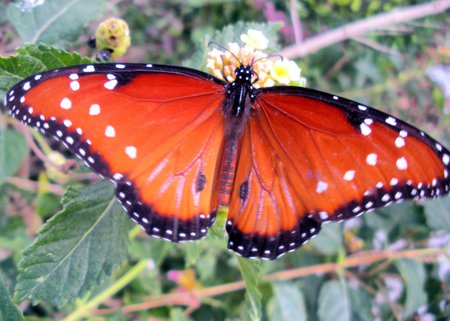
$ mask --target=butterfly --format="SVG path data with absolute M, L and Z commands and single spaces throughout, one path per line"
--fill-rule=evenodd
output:
M 450 151 L 420 130 L 392 116 L 367 106 L 335 95 L 306 88 L 286 86 L 259 88 L 253 87 L 256 76 L 251 65 L 240 65 L 235 71 L 235 81 L 227 82 L 200 71 L 177 66 L 131 63 L 108 63 L 73 66 L 39 73 L 20 82 L 7 92 L 5 99 L 10 115 L 61 142 L 93 170 L 114 183 L 117 199 L 131 218 L 151 236 L 175 242 L 203 239 L 214 222 L 219 206 L 228 207 L 226 230 L 229 236 L 228 248 L 246 258 L 274 259 L 299 247 L 319 232 L 323 223 L 344 220 L 405 199 L 431 198 L 449 193 Z

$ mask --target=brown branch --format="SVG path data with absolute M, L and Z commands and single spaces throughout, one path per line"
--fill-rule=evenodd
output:
M 36 192 L 39 188 L 39 182 L 33 181 L 27 179 L 16 177 L 10 177 L 6 178 L 7 182 L 16 186 L 22 189 L 28 190 L 34 192 Z M 49 191 L 57 195 L 62 196 L 64 192 L 64 188 L 59 185 L 51 184 L 47 184 L 45 188 Z
M 309 275 L 314 275 L 335 272 L 342 269 L 372 264 L 378 261 L 405 258 L 420 260 L 431 257 L 434 258 L 447 252 L 446 248 L 428 248 L 426 249 L 407 250 L 398 252 L 388 251 L 377 252 L 373 251 L 362 252 L 348 257 L 341 263 L 328 263 L 278 272 L 263 277 L 263 281 L 284 280 L 288 280 Z M 113 313 L 119 310 L 126 313 L 175 304 L 185 303 L 194 297 L 200 299 L 204 297 L 212 297 L 244 289 L 245 285 L 244 281 L 239 281 L 196 290 L 189 292 L 170 293 L 158 296 L 149 297 L 145 302 L 126 306 L 121 309 L 117 308 L 105 309 L 94 311 L 94 315 L 103 315 Z
M 380 14 L 361 20 L 350 23 L 330 31 L 322 33 L 305 40 L 303 43 L 292 45 L 282 50 L 281 55 L 287 58 L 292 59 L 306 56 L 323 48 L 343 41 L 349 39 L 366 34 L 370 31 L 382 28 L 394 24 L 403 23 L 412 20 L 440 13 L 450 8 L 450 0 L 439 0 L 419 5 L 399 8 L 387 13 Z

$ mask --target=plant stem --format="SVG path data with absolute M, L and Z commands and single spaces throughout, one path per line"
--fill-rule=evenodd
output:
M 141 260 L 134 266 L 125 274 L 118 280 L 98 295 L 90 300 L 85 304 L 81 305 L 74 311 L 66 317 L 63 321 L 73 321 L 78 320 L 85 317 L 90 311 L 92 309 L 104 302 L 127 285 L 138 276 L 141 272 L 147 266 L 148 260 Z

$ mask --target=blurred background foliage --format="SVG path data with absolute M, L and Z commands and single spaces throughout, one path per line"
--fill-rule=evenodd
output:
M 94 242 L 108 247 L 115 259 L 106 266 L 92 266 L 79 289 L 62 278 L 56 278 L 38 293 L 27 285 L 27 277 L 41 283 L 42 271 L 34 275 L 24 274 L 25 266 L 47 252 L 43 246 L 61 246 L 45 237 L 82 228 L 76 207 L 77 202 L 91 194 L 103 196 L 110 192 L 111 186 L 96 185 L 77 191 L 95 179 L 83 167 L 68 175 L 50 172 L 31 152 L 22 133 L 13 129 L 15 123 L 5 113 L 0 120 L 0 320 L 30 320 L 177 320 L 430 320 L 448 320 L 450 299 L 450 199 L 410 202 L 378 210 L 343 223 L 326 225 L 319 236 L 302 248 L 274 262 L 257 262 L 239 259 L 226 250 L 226 240 L 210 236 L 205 240 L 189 244 L 175 245 L 159 240 L 151 240 L 120 218 L 119 210 L 104 200 L 105 214 L 91 213 L 114 225 L 114 232 L 128 237 L 106 239 L 93 235 Z M 306 1 L 218 0 L 157 1 L 103 0 L 24 0 L 0 3 L 0 74 L 0 95 L 21 78 L 47 68 L 86 62 L 96 54 L 87 44 L 100 21 L 110 17 L 120 17 L 130 25 L 132 46 L 120 61 L 164 63 L 202 68 L 208 41 L 214 41 L 222 45 L 249 27 L 244 22 L 257 23 L 278 37 L 271 43 L 272 53 L 277 54 L 285 47 L 338 27 L 396 9 L 428 3 L 424 1 L 381 0 L 373 1 L 349 0 Z M 408 121 L 450 146 L 449 114 L 450 108 L 450 20 L 447 12 L 395 25 L 382 25 L 366 34 L 322 49 L 296 60 L 308 82 L 308 87 L 331 92 L 374 106 Z M 375 262 L 372 250 L 394 252 Z M 64 190 L 66 208 L 52 220 L 47 221 L 62 208 L 60 201 Z M 78 53 L 82 56 L 67 54 L 46 45 Z M 45 45 L 16 48 L 24 44 L 40 42 Z M 362 259 L 353 264 L 352 257 L 359 253 Z M 76 260 L 68 267 L 78 273 Z M 57 144 L 50 143 L 52 148 L 63 151 Z

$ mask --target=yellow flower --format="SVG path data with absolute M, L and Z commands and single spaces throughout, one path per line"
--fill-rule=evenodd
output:
M 279 83 L 284 85 L 288 85 L 294 83 L 302 83 L 304 78 L 300 76 L 301 70 L 294 61 L 284 60 L 277 60 L 274 64 L 271 73 L 273 79 Z
M 247 46 L 254 49 L 259 50 L 263 50 L 267 48 L 268 46 L 269 41 L 268 40 L 261 31 L 256 30 L 252 29 L 249 29 L 247 33 L 248 34 L 242 34 L 240 37 L 241 41 Z

